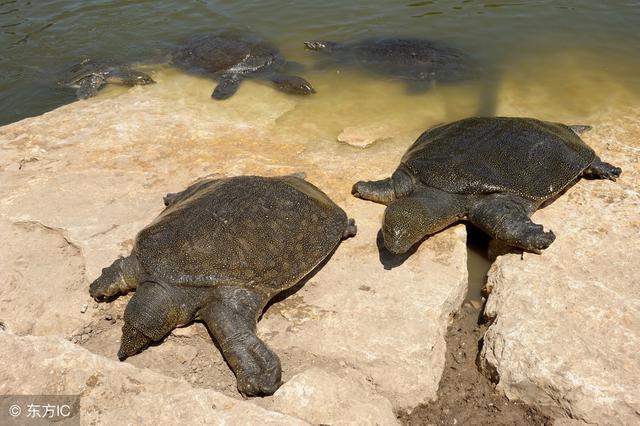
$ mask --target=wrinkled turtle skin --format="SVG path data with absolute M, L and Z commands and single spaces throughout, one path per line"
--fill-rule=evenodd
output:
M 125 310 L 119 359 L 123 360 L 143 350 L 149 343 L 160 340 L 176 327 L 198 320 L 203 320 L 236 376 L 239 391 L 246 396 L 271 395 L 280 385 L 281 371 L 279 358 L 256 336 L 256 322 L 268 301 L 278 293 L 295 285 L 333 252 L 341 240 L 356 234 L 355 223 L 318 188 L 296 176 L 274 177 L 241 176 L 232 178 L 203 180 L 181 192 L 165 196 L 166 209 L 149 225 L 138 233 L 130 256 L 116 260 L 90 286 L 90 295 L 98 301 L 109 299 L 132 290 L 136 290 Z
M 147 74 L 136 70 L 127 65 L 110 61 L 95 61 L 87 59 L 73 66 L 67 71 L 65 76 L 60 82 L 61 85 L 77 89 L 76 93 L 79 99 L 84 99 L 95 96 L 100 88 L 107 84 L 116 84 L 130 86 L 151 84 L 156 82 Z
M 220 81 L 211 95 L 213 99 L 224 100 L 234 95 L 243 79 L 254 79 L 269 82 L 277 89 L 289 94 L 306 95 L 316 93 L 309 82 L 298 76 L 286 74 L 291 65 L 287 63 L 276 48 L 259 40 L 255 37 L 247 35 L 243 36 L 227 33 L 220 34 L 206 34 L 193 37 L 187 45 L 173 53 L 172 58 L 173 64 L 189 72 L 209 76 Z
M 307 49 L 324 54 L 320 59 L 319 63 L 320 67 L 337 67 L 342 66 L 359 68 L 365 71 L 384 75 L 405 81 L 409 90 L 415 92 L 422 92 L 428 90 L 437 82 L 452 82 L 466 80 L 474 78 L 478 72 L 477 66 L 470 56 L 455 48 L 431 41 L 422 39 L 394 38 L 373 38 L 356 42 L 343 44 L 329 41 L 309 41 L 304 43 Z
M 403 156 L 399 166 L 390 178 L 379 181 L 357 182 L 351 190 L 354 196 L 387 205 L 382 228 L 386 249 L 397 254 L 404 253 L 426 236 L 435 233 L 460 220 L 469 221 L 492 237 L 511 246 L 538 253 L 549 246 L 556 238 L 552 231 L 545 232 L 542 226 L 531 222 L 530 217 L 544 202 L 557 196 L 580 177 L 616 180 L 623 170 L 601 160 L 591 148 L 578 136 L 592 127 L 584 125 L 569 126 L 530 118 L 493 117 L 489 118 L 470 118 L 433 128 L 422 134 Z

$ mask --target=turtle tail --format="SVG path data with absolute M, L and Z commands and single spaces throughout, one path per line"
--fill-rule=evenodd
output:
M 412 177 L 404 170 L 398 169 L 393 174 L 391 178 L 375 181 L 358 181 L 352 188 L 352 193 L 355 197 L 364 199 L 387 205 L 398 198 L 403 197 L 412 193 L 414 189 L 414 182 Z
M 126 293 L 137 288 L 139 280 L 140 265 L 134 255 L 126 257 L 122 257 L 113 262 L 110 266 L 103 269 L 101 274 L 96 280 L 91 283 L 89 292 L 92 298 L 98 301 L 108 300 L 115 296 Z

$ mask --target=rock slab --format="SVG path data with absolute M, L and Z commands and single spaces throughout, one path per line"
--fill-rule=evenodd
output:
M 485 315 L 494 321 L 485 336 L 481 359 L 483 369 L 509 397 L 545 407 L 552 416 L 573 418 L 592 424 L 636 424 L 640 423 L 640 307 L 640 268 L 637 261 L 640 249 L 640 124 L 637 120 L 638 112 L 633 111 L 615 120 L 593 120 L 594 130 L 583 137 L 604 160 L 623 168 L 623 176 L 616 182 L 597 180 L 581 180 L 550 205 L 534 214 L 533 220 L 556 232 L 557 240 L 541 255 L 508 254 L 498 258 L 489 273 L 488 288 L 491 292 L 486 307 Z
M 224 425 L 307 425 L 304 421 L 276 412 L 266 410 L 251 403 L 228 397 L 212 390 L 194 388 L 184 381 L 172 379 L 146 369 L 138 369 L 128 364 L 107 360 L 60 338 L 27 336 L 21 337 L 5 332 L 0 332 L 0 395 L 80 395 L 79 419 L 81 424 L 108 425 L 137 424 L 201 424 Z M 15 355 L 20 353 L 20 368 L 16 368 Z
M 408 259 L 394 259 L 379 249 L 378 235 L 384 206 L 352 198 L 350 190 L 353 181 L 380 178 L 394 170 L 401 155 L 416 136 L 397 138 L 393 145 L 357 150 L 336 141 L 336 134 L 320 141 L 305 137 L 305 131 L 277 125 L 278 119 L 297 107 L 298 98 L 275 94 L 271 89 L 257 85 L 225 102 L 211 102 L 208 95 L 195 102 L 155 85 L 144 90 L 130 90 L 118 96 L 105 95 L 68 105 L 46 114 L 0 128 L 0 222 L 11 239 L 0 248 L 0 260 L 12 290 L 0 289 L 0 320 L 7 322 L 7 330 L 19 335 L 45 335 L 68 338 L 94 353 L 114 361 L 119 343 L 122 313 L 129 296 L 121 297 L 113 303 L 95 306 L 88 296 L 88 284 L 119 255 L 129 254 L 135 235 L 163 209 L 162 197 L 167 193 L 179 191 L 201 176 L 280 175 L 304 171 L 308 180 L 322 189 L 357 221 L 359 235 L 342 242 L 328 263 L 291 296 L 272 305 L 258 324 L 258 333 L 281 357 L 285 381 L 314 367 L 370 390 L 373 400 L 388 400 L 393 407 L 410 407 L 435 397 L 444 362 L 446 329 L 451 315 L 463 301 L 467 284 L 465 228 L 458 225 L 425 241 Z M 238 399 L 234 378 L 203 326 L 180 331 L 126 361 L 142 370 L 147 368 L 175 379 L 185 378 L 194 386 L 210 387 Z M 175 398 L 167 389 L 167 395 L 155 395 L 156 401 Z M 202 82 L 203 92 L 210 93 L 210 81 Z

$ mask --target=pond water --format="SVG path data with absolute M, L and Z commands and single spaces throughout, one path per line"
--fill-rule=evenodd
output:
M 314 54 L 303 49 L 302 41 L 310 39 L 346 41 L 376 36 L 402 36 L 421 37 L 442 41 L 462 49 L 479 59 L 485 70 L 483 85 L 473 84 L 447 92 L 446 119 L 477 113 L 491 113 L 497 101 L 492 90 L 506 75 L 514 76 L 525 85 L 533 81 L 544 82 L 545 94 L 559 111 L 567 115 L 640 99 L 640 1 L 615 1 L 491 0 L 401 1 L 375 0 L 345 2 L 336 0 L 283 2 L 278 0 L 217 1 L 191 0 L 172 2 L 117 0 L 0 0 L 0 125 L 38 114 L 74 100 L 74 92 L 55 86 L 62 70 L 86 57 L 97 59 L 107 58 L 136 62 L 160 62 L 166 52 L 192 35 L 227 28 L 256 33 L 278 45 L 289 59 L 309 64 Z M 341 121 L 358 122 L 371 115 L 416 118 L 415 106 L 424 104 L 424 97 L 407 95 L 401 84 L 385 82 L 356 72 L 333 73 L 309 71 L 305 75 L 319 91 L 316 102 L 307 104 L 300 113 L 306 117 L 341 117 Z M 347 110 L 367 96 L 369 104 L 354 111 Z M 482 105 L 469 105 L 469 99 L 481 99 Z
M 531 103 L 527 115 L 562 121 L 605 110 L 614 113 L 617 107 L 638 103 L 640 96 L 640 1 L 633 1 L 473 0 L 419 1 L 368 0 L 347 2 L 334 0 L 285 2 L 277 0 L 185 0 L 178 2 L 115 0 L 0 0 L 0 125 L 42 113 L 75 100 L 75 91 L 55 85 L 64 69 L 85 58 L 108 59 L 136 63 L 152 74 L 171 98 L 210 92 L 215 84 L 205 79 L 184 79 L 182 73 L 165 65 L 167 53 L 195 34 L 230 29 L 257 34 L 279 47 L 288 59 L 310 66 L 300 74 L 310 81 L 319 93 L 298 101 L 297 107 L 277 121 L 282 127 L 297 130 L 307 141 L 336 137 L 344 127 L 378 125 L 414 137 L 433 124 L 479 114 L 499 114 L 502 97 L 510 95 L 502 86 L 517 87 L 520 99 Z M 427 38 L 454 46 L 473 56 L 483 68 L 482 78 L 464 83 L 438 86 L 422 94 L 409 94 L 402 83 L 350 69 L 313 70 L 314 53 L 304 49 L 303 40 L 349 41 L 379 36 Z M 487 267 L 472 249 L 470 267 L 473 281 L 480 281 Z M 125 89 L 109 87 L 98 96 L 116 96 Z M 192 102 L 214 102 L 206 95 Z M 253 83 L 244 83 L 240 91 L 250 91 Z

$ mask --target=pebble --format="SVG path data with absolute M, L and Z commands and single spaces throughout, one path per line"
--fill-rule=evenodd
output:
M 81 313 L 85 313 L 86 312 L 88 308 L 88 304 L 84 304 L 81 309 L 80 311 Z
M 112 319 L 112 315 L 110 314 L 106 314 L 104 318 L 105 318 L 105 320 L 111 321 Z

